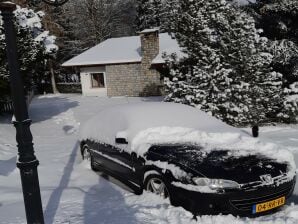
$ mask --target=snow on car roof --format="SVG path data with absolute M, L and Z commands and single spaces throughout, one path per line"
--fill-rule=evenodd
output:
M 116 136 L 126 138 L 129 143 L 141 132 L 150 128 L 166 127 L 170 128 L 174 131 L 185 128 L 209 132 L 219 132 L 217 131 L 234 132 L 239 133 L 239 130 L 227 125 L 221 121 L 195 108 L 181 104 L 171 103 L 152 102 L 148 103 L 138 103 L 115 106 L 100 112 L 97 116 L 88 121 L 82 133 L 82 139 L 91 138 L 100 140 L 104 142 L 114 144 Z
M 295 162 L 292 154 L 284 149 L 280 149 L 276 144 L 260 142 L 258 138 L 253 138 L 239 129 L 232 127 L 200 110 L 196 108 L 180 104 L 160 102 L 148 102 L 144 103 L 137 103 L 114 106 L 102 111 L 86 123 L 81 130 L 81 140 L 87 139 L 115 146 L 124 150 L 131 152 L 135 152 L 139 155 L 144 155 L 153 144 L 182 144 L 187 143 L 201 145 L 207 150 L 231 149 L 235 155 L 261 154 L 275 159 L 281 162 L 288 162 L 291 166 L 291 176 L 295 175 Z M 128 141 L 127 145 L 115 143 L 115 137 L 124 138 Z

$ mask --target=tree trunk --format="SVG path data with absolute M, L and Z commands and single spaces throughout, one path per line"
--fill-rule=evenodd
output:
M 54 95 L 55 94 L 59 93 L 58 89 L 57 88 L 55 78 L 53 66 L 52 61 L 53 60 L 49 59 L 49 67 L 51 75 L 51 82 Z

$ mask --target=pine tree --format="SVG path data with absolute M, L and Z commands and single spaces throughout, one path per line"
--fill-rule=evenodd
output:
M 166 31 L 165 24 L 168 13 L 167 15 L 166 11 L 165 6 L 165 1 L 163 0 L 138 0 L 137 3 L 137 20 L 136 22 L 137 30 L 140 31 L 147 29 L 159 27 L 161 32 Z
M 168 57 L 168 64 L 170 68 L 170 73 L 166 90 L 168 94 L 166 100 L 195 106 L 233 125 L 252 125 L 283 119 L 289 119 L 288 114 L 283 104 L 285 97 L 282 90 L 282 74 L 273 71 L 270 66 L 273 57 L 267 50 L 267 38 L 261 38 L 252 17 L 238 10 L 224 0 L 195 0 L 176 0 L 176 6 L 175 15 L 171 16 L 170 27 L 175 37 L 187 56 L 181 60 Z
M 294 82 L 298 82 L 298 54 L 297 56 L 298 48 L 298 0 L 258 0 L 257 1 L 246 6 L 247 10 L 253 15 L 256 21 L 256 26 L 264 30 L 263 36 L 265 36 L 271 41 L 270 46 L 271 44 L 272 54 L 274 55 L 273 64 L 274 69 L 280 72 L 284 75 L 284 84 L 287 88 Z
M 252 3 L 244 8 L 255 18 L 256 26 L 264 31 L 262 35 L 269 39 L 269 48 L 274 57 L 273 56 L 272 66 L 274 70 L 283 74 L 283 82 L 284 92 L 287 96 L 284 103 L 286 108 L 289 108 L 290 114 L 295 114 L 295 108 L 297 108 L 298 101 L 296 95 L 297 95 L 298 75 L 298 23 L 296 22 L 298 19 L 298 2 L 295 0 L 258 0 L 254 3 Z
M 15 13 L 18 54 L 21 72 L 23 79 L 26 91 L 30 90 L 38 81 L 40 77 L 44 76 L 44 64 L 46 59 L 57 51 L 57 47 L 54 43 L 54 37 L 49 35 L 47 31 L 44 31 L 41 23 L 41 19 L 44 13 L 40 12 L 36 13 L 32 10 L 26 8 L 22 8 L 18 7 Z M 9 95 L 9 82 L 6 53 L 5 46 L 4 31 L 2 25 L 0 27 L 0 71 L 0 88 L 1 96 L 5 98 Z

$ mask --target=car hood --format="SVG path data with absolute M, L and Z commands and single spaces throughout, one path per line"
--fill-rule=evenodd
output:
M 285 163 L 280 163 L 273 159 L 269 158 L 257 153 L 249 155 L 241 155 L 241 151 L 217 150 L 207 151 L 187 148 L 187 150 L 174 150 L 170 152 L 157 153 L 164 159 L 190 173 L 194 176 L 202 175 L 212 179 L 224 179 L 233 180 L 241 184 L 260 180 L 260 176 L 269 174 L 273 177 L 279 176 L 287 172 L 288 165 Z

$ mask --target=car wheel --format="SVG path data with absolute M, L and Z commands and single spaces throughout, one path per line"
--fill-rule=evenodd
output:
M 165 198 L 169 198 L 170 196 L 166 183 L 161 175 L 156 174 L 152 174 L 147 177 L 144 183 L 144 186 L 146 190 L 161 196 L 161 197 Z
M 88 146 L 89 145 L 85 145 L 83 146 L 82 155 L 82 159 L 85 160 L 90 160 L 91 156 L 90 155 L 90 150 Z

